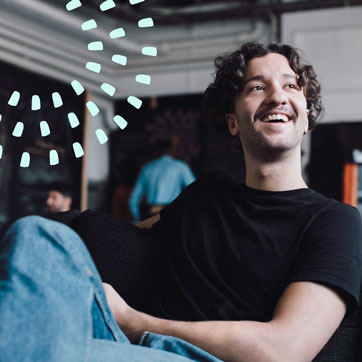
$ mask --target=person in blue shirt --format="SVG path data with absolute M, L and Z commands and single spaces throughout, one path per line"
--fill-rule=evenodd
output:
M 146 196 L 148 206 L 147 217 L 157 213 L 165 206 L 169 204 L 180 194 L 183 189 L 195 180 L 195 176 L 186 162 L 173 158 L 172 153 L 171 140 L 167 139 L 159 140 L 156 146 L 161 155 L 159 157 L 143 166 L 136 182 L 130 198 L 130 209 L 135 221 L 141 220 L 140 213 L 140 203 L 143 195 Z

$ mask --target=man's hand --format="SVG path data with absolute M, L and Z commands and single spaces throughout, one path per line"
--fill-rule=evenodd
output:
M 137 323 L 137 319 L 138 312 L 129 306 L 119 294 L 115 290 L 111 285 L 106 283 L 102 283 L 108 304 L 116 321 L 118 325 L 131 341 L 131 342 L 135 342 L 143 331 L 142 330 L 138 331 L 140 326 Z
M 156 215 L 155 215 L 146 219 L 141 222 L 135 225 L 141 229 L 150 229 L 153 225 L 154 224 L 160 220 L 160 215 L 158 214 Z

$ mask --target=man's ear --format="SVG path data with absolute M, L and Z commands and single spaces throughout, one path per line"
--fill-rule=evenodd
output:
M 235 113 L 228 113 L 230 114 L 226 114 L 225 118 L 229 129 L 230 134 L 233 136 L 237 136 L 239 133 L 239 126 L 237 118 Z

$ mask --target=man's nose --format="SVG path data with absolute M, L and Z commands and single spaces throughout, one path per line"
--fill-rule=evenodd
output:
M 281 86 L 277 85 L 273 85 L 268 89 L 266 102 L 269 104 L 281 105 L 285 105 L 287 102 L 287 98 L 284 90 Z

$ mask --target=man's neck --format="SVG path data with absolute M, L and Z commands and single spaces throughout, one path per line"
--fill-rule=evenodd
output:
M 270 191 L 284 191 L 304 188 L 308 187 L 304 181 L 301 174 L 301 164 L 300 153 L 295 153 L 287 157 L 271 162 L 260 161 L 260 160 L 245 155 L 246 171 L 246 186 L 256 189 Z

